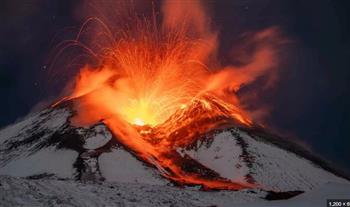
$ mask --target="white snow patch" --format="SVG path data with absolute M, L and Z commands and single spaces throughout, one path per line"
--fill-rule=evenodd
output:
M 103 146 L 109 141 L 112 139 L 112 135 L 111 134 L 104 125 L 98 125 L 100 126 L 96 126 L 93 128 L 95 133 L 94 135 L 86 137 L 84 147 L 86 149 L 96 149 Z
M 36 114 L 34 115 L 29 117 L 19 122 L 5 127 L 0 130 L 0 144 L 4 142 L 5 140 L 18 134 L 25 126 L 29 126 L 38 119 L 39 115 L 40 114 Z
M 26 137 L 25 134 L 26 136 L 25 130 L 28 129 L 32 129 L 35 125 L 39 126 L 37 127 L 36 131 L 39 131 L 44 129 L 48 129 L 52 131 L 56 130 L 66 123 L 69 116 L 71 112 L 65 109 L 57 109 L 52 111 L 48 113 L 48 111 L 52 109 L 48 109 L 41 112 L 42 113 L 37 113 L 29 116 L 25 119 L 14 124 L 7 126 L 4 128 L 0 130 L 0 144 L 1 144 L 6 140 L 21 135 L 21 137 Z M 20 134 L 24 132 L 23 136 Z
M 251 137 L 246 132 L 240 132 L 241 136 L 248 145 L 247 150 L 249 154 L 253 155 L 255 160 L 251 169 L 253 176 L 257 183 L 267 187 L 272 188 L 272 190 L 281 191 L 300 190 L 307 191 L 329 182 L 350 183 L 348 181 L 333 174 L 317 166 L 307 159 L 297 156 L 296 154 L 280 148 L 274 145 L 265 143 L 261 141 L 258 141 Z
M 222 191 L 206 192 L 186 189 L 168 186 L 162 186 L 142 184 L 111 183 L 91 184 L 85 184 L 68 180 L 63 181 L 46 179 L 34 180 L 22 179 L 4 176 L 0 176 L 0 206 L 34 206 L 38 207 L 43 206 L 110 206 L 130 207 L 132 206 L 157 207 L 166 207 L 171 206 L 192 207 L 215 206 L 221 207 L 224 206 L 233 206 L 238 203 L 245 203 L 259 200 L 267 194 L 261 191 L 250 192 L 252 191 Z
M 46 129 L 54 130 L 59 128 L 66 123 L 69 116 L 71 112 L 66 109 L 58 109 L 60 110 L 55 110 L 49 114 L 50 118 L 43 124 L 43 127 L 48 128 Z
M 164 185 L 168 183 L 165 179 L 161 178 L 156 170 L 145 165 L 129 153 L 123 150 L 118 149 L 114 149 L 109 153 L 104 153 L 98 157 L 99 164 L 99 168 L 102 175 L 108 181 L 115 181 L 125 183 L 140 183 L 158 185 Z
M 43 173 L 54 174 L 62 178 L 72 178 L 75 171 L 73 167 L 73 164 L 78 156 L 77 152 L 70 150 L 56 150 L 55 147 L 49 147 L 41 150 L 32 155 L 21 157 L 12 161 L 6 165 L 0 168 L 0 174 L 5 175 L 24 177 Z
M 238 145 L 236 140 L 230 132 L 222 132 L 214 137 L 214 139 L 209 148 L 203 144 L 200 146 L 196 146 L 199 148 L 196 150 L 185 151 L 185 153 L 205 166 L 219 173 L 222 177 L 230 179 L 233 181 L 240 181 L 244 180 L 244 176 L 249 173 L 248 167 L 246 165 L 240 158 L 240 156 L 242 153 L 242 148 Z

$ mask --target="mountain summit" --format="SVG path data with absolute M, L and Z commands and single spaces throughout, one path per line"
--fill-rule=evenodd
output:
M 206 116 L 206 110 L 212 110 L 206 103 L 196 102 L 171 116 L 164 124 L 155 127 L 131 125 L 141 135 L 134 140 L 143 139 L 144 147 L 148 145 L 169 148 L 165 151 L 159 150 L 159 157 L 146 156 L 119 140 L 102 121 L 89 127 L 77 127 L 72 124 L 71 119 L 75 114 L 73 105 L 74 99 L 46 109 L 39 113 L 31 115 L 19 122 L 6 127 L 0 131 L 0 174 L 24 178 L 28 180 L 66 180 L 67 182 L 78 181 L 85 183 L 99 184 L 118 183 L 122 185 L 156 186 L 157 189 L 170 188 L 185 192 L 189 189 L 197 195 L 205 192 L 201 190 L 234 190 L 233 195 L 244 193 L 244 198 L 257 199 L 282 199 L 292 197 L 301 193 L 312 190 L 330 182 L 349 183 L 346 179 L 322 161 L 314 157 L 311 153 L 284 139 L 266 133 L 262 128 L 254 126 L 244 126 L 225 116 L 221 113 L 216 116 Z M 217 106 L 214 102 L 209 103 L 212 108 Z M 169 129 L 170 121 L 175 128 Z

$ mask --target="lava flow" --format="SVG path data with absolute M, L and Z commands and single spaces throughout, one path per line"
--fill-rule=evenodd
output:
M 107 31 L 100 32 L 108 35 L 110 41 L 108 46 L 102 48 L 96 56 L 98 60 L 97 66 L 84 66 L 75 79 L 75 85 L 73 91 L 66 99 L 74 99 L 77 114 L 71 121 L 77 125 L 89 125 L 102 120 L 110 129 L 118 141 L 131 151 L 140 159 L 158 168 L 163 176 L 179 184 L 197 184 L 210 189 L 237 189 L 254 187 L 253 184 L 237 180 L 228 180 L 198 163 L 192 163 L 195 169 L 188 169 L 184 167 L 188 162 L 194 162 L 176 152 L 177 148 L 187 146 L 193 143 L 199 136 L 216 128 L 234 124 L 249 126 L 253 124 L 248 112 L 242 109 L 236 92 L 244 85 L 248 85 L 263 75 L 270 74 L 276 63 L 275 58 L 276 28 L 270 28 L 251 36 L 250 42 L 254 47 L 254 52 L 250 55 L 248 63 L 241 67 L 227 66 L 220 66 L 219 62 L 215 60 L 218 47 L 218 33 L 212 30 L 202 4 L 199 0 L 185 6 L 178 1 L 164 1 L 162 7 L 163 16 L 153 14 L 151 19 L 135 20 L 133 24 L 123 28 L 114 33 L 98 18 L 89 19 L 85 25 L 90 21 L 99 21 Z M 75 41 L 79 41 L 82 30 Z

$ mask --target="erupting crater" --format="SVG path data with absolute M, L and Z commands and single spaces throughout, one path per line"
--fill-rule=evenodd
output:
M 75 40 L 62 47 L 67 48 L 72 44 L 81 46 L 93 54 L 96 64 L 83 67 L 75 78 L 73 91 L 61 101 L 74 100 L 74 107 L 77 113 L 71 120 L 74 125 L 79 126 L 91 125 L 103 121 L 108 127 L 119 142 L 129 149 L 140 159 L 158 168 L 162 175 L 179 184 L 199 184 L 207 188 L 222 189 L 232 189 L 249 188 L 257 185 L 239 180 L 227 180 L 187 157 L 182 157 L 176 150 L 180 147 L 184 148 L 192 144 L 201 136 L 213 130 L 233 126 L 251 127 L 253 123 L 248 111 L 244 110 L 237 95 L 241 87 L 253 83 L 257 78 L 265 76 L 270 83 L 275 79 L 276 57 L 278 46 L 281 42 L 276 28 L 270 28 L 247 36 L 250 51 L 245 53 L 245 63 L 239 66 L 223 65 L 217 60 L 218 40 L 218 33 L 212 30 L 209 19 L 206 15 L 200 1 L 195 1 L 190 5 L 184 5 L 170 1 L 163 1 L 163 17 L 154 13 L 149 19 L 133 16 L 127 26 L 110 27 L 99 18 L 89 18 L 81 29 Z M 99 37 L 103 36 L 104 44 L 94 42 L 86 46 L 82 41 L 86 28 L 92 22 L 96 22 L 104 27 L 94 36 Z M 191 169 L 184 167 L 191 161 Z M 115 32 L 112 28 L 118 28 Z

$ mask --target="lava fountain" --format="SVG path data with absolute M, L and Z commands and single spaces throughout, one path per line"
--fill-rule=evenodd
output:
M 224 179 L 197 163 L 194 165 L 200 170 L 194 171 L 188 171 L 182 167 L 188 160 L 176 152 L 177 147 L 182 147 L 192 144 L 200 135 L 219 127 L 235 124 L 250 127 L 253 123 L 248 112 L 241 107 L 237 92 L 242 86 L 252 83 L 259 77 L 274 74 L 277 62 L 275 57 L 279 40 L 276 28 L 270 28 L 252 35 L 249 40 L 254 49 L 249 58 L 248 63 L 238 67 L 227 65 L 222 67 L 216 57 L 216 52 L 218 48 L 218 33 L 211 29 L 209 19 L 200 0 L 182 4 L 178 1 L 163 1 L 161 16 L 154 11 L 150 18 L 133 16 L 129 20 L 132 24 L 122 27 L 113 33 L 107 23 L 96 17 L 88 19 L 75 39 L 62 46 L 64 50 L 72 44 L 79 45 L 92 53 L 98 64 L 84 66 L 75 78 L 73 91 L 62 100 L 74 100 L 77 115 L 70 120 L 76 125 L 88 125 L 103 121 L 113 133 L 116 139 L 140 159 L 156 167 L 162 175 L 178 184 L 193 184 L 212 189 L 237 189 L 254 187 L 257 185 L 241 181 Z M 102 29 L 96 34 L 96 38 L 103 36 L 108 39 L 106 46 L 99 45 L 98 52 L 79 41 L 87 25 L 93 21 L 102 25 Z

